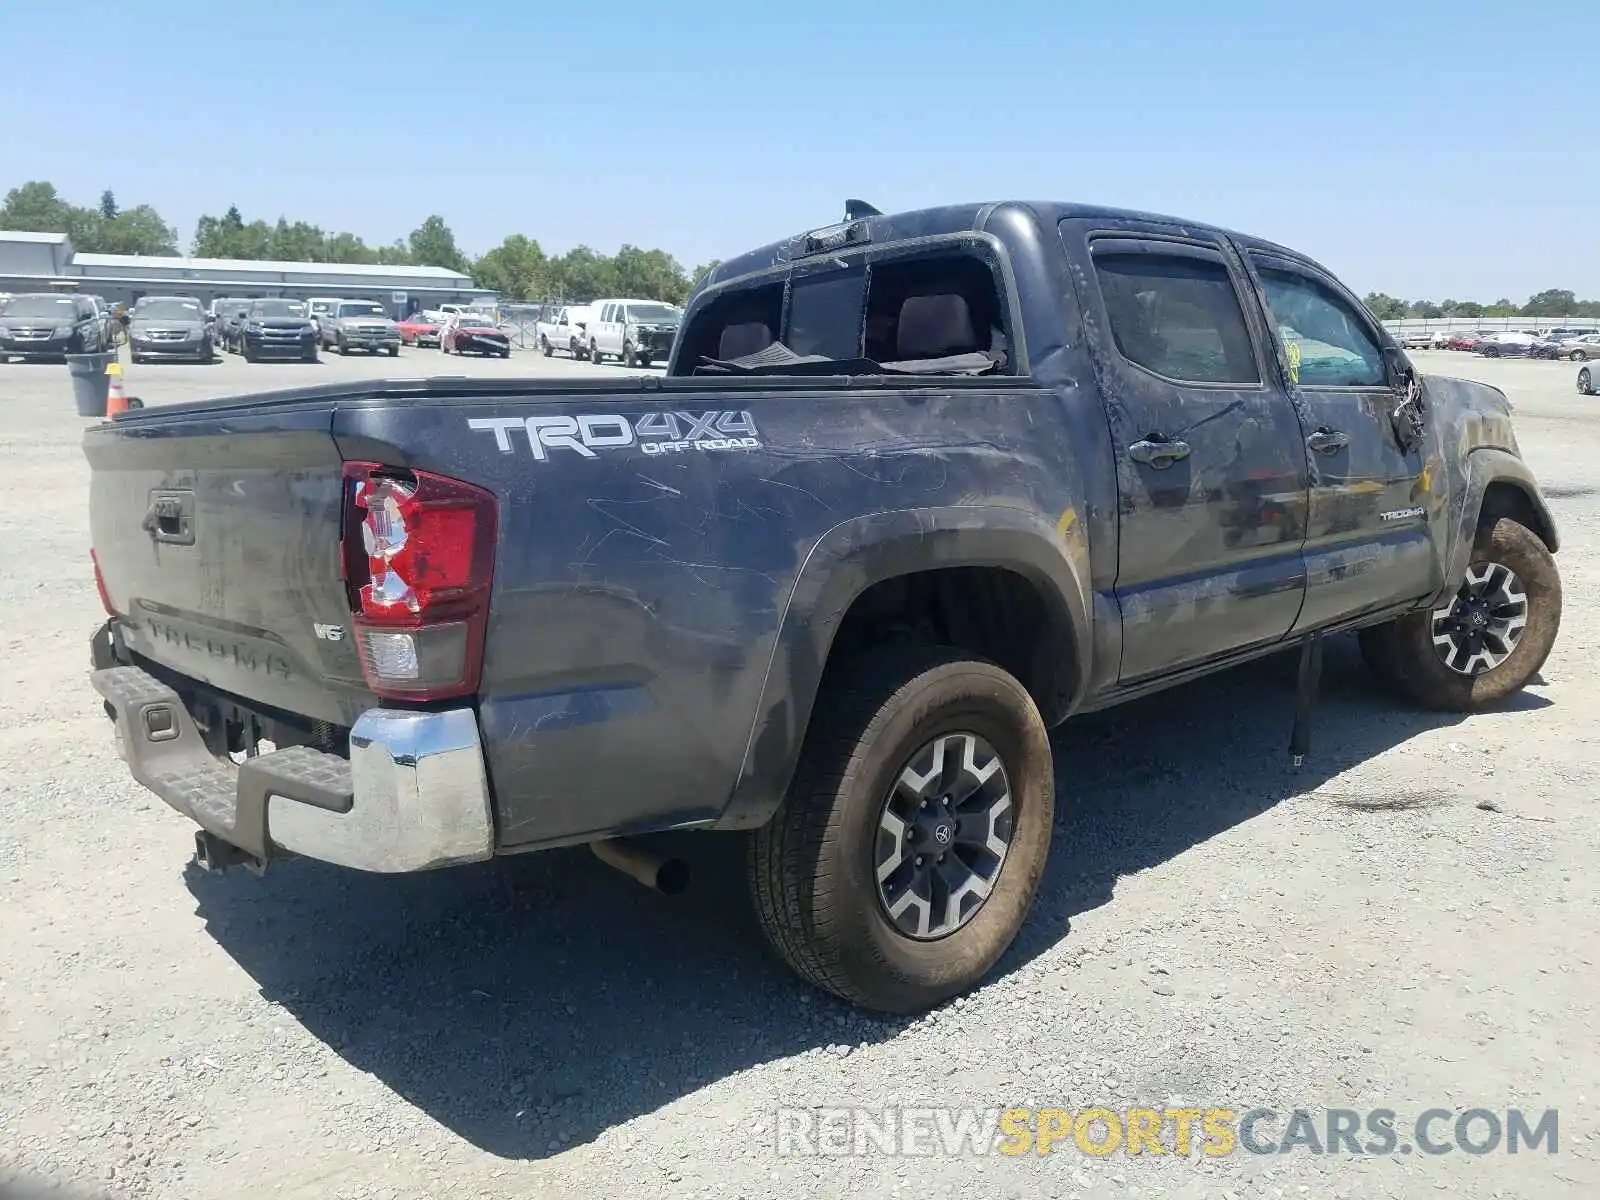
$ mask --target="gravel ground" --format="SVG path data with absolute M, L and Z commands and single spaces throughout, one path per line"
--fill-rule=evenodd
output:
M 644 891 L 580 852 L 549 853 L 413 878 L 376 878 L 304 862 L 214 880 L 188 868 L 192 828 L 127 777 L 87 679 L 87 636 L 100 617 L 88 563 L 83 462 L 64 367 L 0 365 L 0 528 L 15 557 L 0 582 L 0 764 L 0 1175 L 81 1195 L 185 1197 L 684 1196 L 1156 1197 L 1593 1196 L 1600 1187 L 1596 812 L 1600 551 L 1600 402 L 1575 395 L 1571 366 L 1422 353 L 1424 369 L 1468 374 L 1504 387 L 1516 403 L 1519 435 L 1562 526 L 1566 624 L 1543 678 L 1508 710 L 1464 720 L 1405 711 L 1375 690 L 1348 644 L 1330 646 L 1312 756 L 1296 775 L 1285 764 L 1294 664 L 1287 656 L 1069 725 L 1058 737 L 1061 796 L 1055 852 L 1033 920 L 993 982 L 917 1022 L 871 1020 L 800 986 L 767 957 L 737 881 L 731 840 L 684 838 L 697 886 L 673 901 Z M 1090 1157 L 1071 1147 L 1021 1158 L 779 1157 L 773 1138 L 776 1106 L 927 1104 L 1394 1108 L 1403 1124 L 1428 1107 L 1561 1110 L 1557 1155 Z M 399 359 L 128 368 L 129 389 L 151 403 L 339 376 L 617 371 L 519 354 L 508 364 L 409 351 Z

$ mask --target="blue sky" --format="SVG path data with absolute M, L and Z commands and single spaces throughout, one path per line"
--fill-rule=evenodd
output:
M 669 250 L 688 267 L 836 219 L 849 195 L 888 209 L 1008 197 L 1082 200 L 1173 213 L 1267 235 L 1318 257 L 1359 291 L 1489 300 L 1555 286 L 1600 298 L 1600 149 L 1592 101 L 1600 32 L 1597 0 L 1545 0 L 1520 7 L 1461 0 L 1445 3 L 1122 0 L 1114 4 L 894 3 L 791 7 L 710 0 L 596 0 L 556 5 L 434 0 L 105 3 L 0 3 L 0 189 L 42 177 L 82 204 L 110 185 L 123 203 L 151 202 L 190 239 L 197 216 L 237 203 L 248 218 L 287 215 L 382 242 L 403 236 L 431 211 L 443 214 L 471 254 L 521 231 L 556 253 L 582 242 L 611 253 L 623 239 Z

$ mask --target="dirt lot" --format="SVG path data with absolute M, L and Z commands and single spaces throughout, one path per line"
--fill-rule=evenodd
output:
M 553 853 L 413 878 L 368 877 L 304 862 L 215 880 L 188 869 L 192 827 L 128 779 L 87 680 L 87 636 L 100 617 L 87 556 L 86 468 L 62 366 L 0 365 L 0 521 L 12 565 L 0 580 L 0 1177 L 73 1184 L 68 1194 L 180 1197 L 690 1196 L 1153 1197 L 1593 1196 L 1600 1187 L 1600 1052 L 1596 780 L 1600 773 L 1600 492 L 1600 401 L 1575 394 L 1572 366 L 1421 353 L 1424 369 L 1469 374 L 1504 387 L 1564 535 L 1565 627 L 1542 680 L 1509 710 L 1461 721 L 1402 710 L 1377 692 L 1347 644 L 1331 647 L 1313 755 L 1298 776 L 1285 767 L 1294 660 L 1283 658 L 1070 725 L 1059 735 L 1061 801 L 1055 853 L 1034 918 L 997 979 L 969 998 L 914 1023 L 868 1019 L 801 987 L 767 958 L 733 873 L 731 842 L 689 839 L 697 886 L 671 902 L 640 889 L 581 852 Z M 1335 1156 L 1089 1157 L 1071 1145 L 1023 1158 L 779 1157 L 773 1135 L 778 1104 L 935 1104 L 1394 1108 L 1403 1126 L 1427 1108 L 1560 1109 L 1558 1153 Z M 151 402 L 354 375 L 616 371 L 526 355 L 479 363 L 410 350 L 397 360 L 129 368 L 129 389 Z

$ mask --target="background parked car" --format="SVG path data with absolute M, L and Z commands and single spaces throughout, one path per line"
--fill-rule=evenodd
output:
M 1402 347 L 1406 349 L 1424 349 L 1433 347 L 1435 334 L 1425 331 L 1409 331 L 1402 334 L 1399 340 Z
M 1498 332 L 1486 336 L 1476 347 L 1476 351 L 1486 357 L 1528 356 L 1535 342 L 1535 337 L 1523 332 Z
M 443 353 L 494 355 L 508 359 L 511 354 L 509 337 L 505 332 L 476 314 L 458 312 L 449 315 L 441 331 L 440 348 Z
M 336 297 L 310 297 L 306 302 L 309 316 L 320 339 L 322 322 L 341 301 Z
M 1582 362 L 1592 359 L 1600 359 L 1600 334 L 1589 333 L 1566 339 L 1558 345 L 1556 357 L 1564 357 L 1576 362 Z
M 566 352 L 574 359 L 588 357 L 586 325 L 589 310 L 587 306 L 573 305 L 560 307 L 551 311 L 548 320 L 539 320 L 536 325 L 536 334 L 539 347 L 544 356 L 551 357 L 556 349 Z
M 25 359 L 50 357 L 57 358 L 69 354 L 102 352 L 110 345 L 107 324 L 89 297 L 46 293 L 26 293 L 15 295 L 0 303 L 0 364 L 12 357 Z
M 214 320 L 213 337 L 226 351 L 239 353 L 239 335 L 245 315 L 252 301 L 247 298 L 228 298 L 218 301 L 214 307 Z
M 439 345 L 442 323 L 431 314 L 418 312 L 396 323 L 402 344 L 421 346 L 435 346 Z
M 186 296 L 146 296 L 138 300 L 129 314 L 128 332 L 131 362 L 141 363 L 154 358 L 180 358 L 208 364 L 215 358 L 213 337 L 208 315 L 198 298 Z
M 591 307 L 587 327 L 591 361 L 598 364 L 608 357 L 618 357 L 624 366 L 650 366 L 653 361 L 665 362 L 670 355 L 673 341 L 682 318 L 682 311 L 672 306 L 655 301 L 633 299 L 596 300 Z
M 268 298 L 252 301 L 241 324 L 239 338 L 240 352 L 248 363 L 264 358 L 291 358 L 309 362 L 318 361 L 316 328 L 310 318 L 305 303 L 293 300 Z
M 340 300 L 320 323 L 318 335 L 322 349 L 335 348 L 340 355 L 347 355 L 351 350 L 360 349 L 371 353 L 386 352 L 392 357 L 399 356 L 400 332 L 383 305 L 373 301 Z

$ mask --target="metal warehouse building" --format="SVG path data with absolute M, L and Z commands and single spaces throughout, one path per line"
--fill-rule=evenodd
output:
M 399 313 L 447 302 L 468 302 L 492 295 L 474 286 L 469 276 L 448 269 L 432 267 L 290 262 L 77 253 L 65 234 L 0 231 L 0 292 L 74 291 L 100 296 L 112 303 L 133 301 L 147 294 L 183 294 L 208 302 L 215 298 L 293 297 L 328 296 L 377 300 Z

